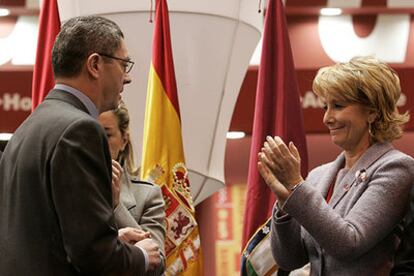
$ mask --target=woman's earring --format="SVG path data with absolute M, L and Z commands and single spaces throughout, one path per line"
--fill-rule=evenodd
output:
M 368 122 L 368 131 L 370 136 L 373 137 L 372 128 L 371 129 L 372 123 L 370 122 Z

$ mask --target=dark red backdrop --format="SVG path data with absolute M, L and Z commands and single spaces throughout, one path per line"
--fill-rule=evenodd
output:
M 0 71 L 0 133 L 3 132 L 13 133 L 16 129 L 30 113 L 31 103 L 31 91 L 32 71 Z
M 316 98 L 311 90 L 312 86 L 312 81 L 318 69 L 298 69 L 297 73 L 299 85 L 302 97 L 302 103 L 306 133 L 327 133 L 326 127 L 323 125 L 322 120 L 323 113 L 321 108 L 317 106 Z M 241 130 L 250 134 L 252 129 L 255 96 L 255 92 L 257 80 L 257 67 L 253 67 L 249 69 L 244 80 L 235 109 L 232 120 L 230 130 Z M 400 68 L 395 68 L 400 77 L 403 95 L 406 101 L 404 105 L 400 107 L 400 110 L 404 112 L 408 110 L 414 111 L 414 68 Z M 406 126 L 406 130 L 414 131 L 414 117 Z

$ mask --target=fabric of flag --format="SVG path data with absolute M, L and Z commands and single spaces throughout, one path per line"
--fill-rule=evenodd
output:
M 156 6 L 153 45 L 152 62 L 150 68 L 144 127 L 143 150 L 141 169 L 141 178 L 157 184 L 161 187 L 166 205 L 166 234 L 165 249 L 167 258 L 166 263 L 166 275 L 203 275 L 202 259 L 198 226 L 195 217 L 195 212 L 190 191 L 190 184 L 188 178 L 188 173 L 185 163 L 182 139 L 180 113 L 170 36 L 168 9 L 166 0 L 158 0 Z
M 38 40 L 37 44 L 36 61 L 34 66 L 32 84 L 32 111 L 41 103 L 48 93 L 54 86 L 54 80 L 52 66 L 52 50 L 56 36 L 57 36 L 60 30 L 60 21 L 57 0 L 43 0 L 40 13 L 39 24 Z
M 268 219 L 265 224 L 260 227 L 247 243 L 246 247 L 243 251 L 241 265 L 241 275 L 245 276 L 268 275 L 276 275 L 278 267 L 273 257 L 270 253 L 270 235 L 271 219 Z
M 265 18 L 262 51 L 258 77 L 251 147 L 249 165 L 246 204 L 242 248 L 262 224 L 270 217 L 275 197 L 260 175 L 257 168 L 258 156 L 267 135 L 281 137 L 285 143 L 292 141 L 297 147 L 300 153 L 302 162 L 301 169 L 303 178 L 307 175 L 307 156 L 306 141 L 303 124 L 303 118 L 297 81 L 290 44 L 282 0 L 268 0 Z
M 264 225 L 260 227 L 247 243 L 242 255 L 241 266 L 241 276 L 246 276 L 310 276 L 310 265 L 309 263 L 304 266 L 293 271 L 285 271 L 279 268 L 271 253 L 271 236 L 270 232 L 271 228 L 271 218 L 269 218 Z

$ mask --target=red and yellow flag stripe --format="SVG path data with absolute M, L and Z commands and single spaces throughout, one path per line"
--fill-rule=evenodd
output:
M 203 275 L 202 260 L 199 233 L 194 211 L 191 195 L 187 169 L 185 163 L 182 139 L 180 113 L 170 36 L 168 12 L 166 0 L 157 1 L 154 32 L 152 64 L 150 68 L 144 127 L 143 152 L 141 168 L 141 178 L 149 180 L 161 186 L 166 206 L 166 238 L 165 247 L 167 259 L 166 264 L 166 275 Z

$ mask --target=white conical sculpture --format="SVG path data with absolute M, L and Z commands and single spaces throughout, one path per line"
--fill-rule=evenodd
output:
M 178 0 L 169 1 L 171 36 L 181 113 L 184 149 L 194 203 L 199 203 L 224 185 L 224 160 L 226 137 L 236 100 L 252 54 L 261 36 L 263 14 L 258 12 L 258 1 L 246 0 L 194 0 L 190 1 Z M 148 73 L 151 59 L 153 24 L 149 23 L 150 13 L 150 0 L 124 0 L 120 1 L 106 0 L 58 0 L 61 22 L 78 15 L 100 14 L 113 20 L 119 24 L 124 32 L 130 55 L 135 62 L 131 75 L 133 82 L 125 87 L 123 96 L 131 113 L 132 121 L 131 134 L 137 154 L 137 164 L 140 164 Z

